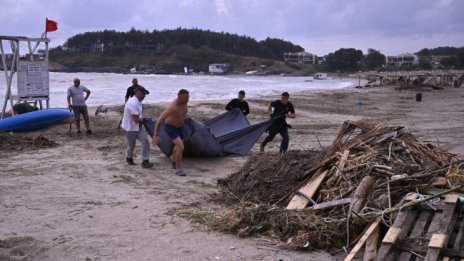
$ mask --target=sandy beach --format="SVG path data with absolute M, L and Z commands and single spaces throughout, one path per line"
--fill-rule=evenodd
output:
M 152 146 L 151 160 L 155 165 L 153 169 L 143 169 L 140 165 L 128 166 L 125 161 L 125 137 L 117 127 L 123 106 L 111 107 L 107 114 L 91 118 L 92 135 L 77 134 L 75 127 L 69 133 L 69 125 L 65 123 L 29 133 L 0 134 L 0 260 L 331 260 L 343 258 L 343 255 L 333 256 L 324 252 L 300 252 L 283 250 L 275 247 L 269 238 L 243 238 L 210 230 L 177 214 L 184 209 L 214 209 L 218 207 L 208 198 L 218 191 L 217 180 L 239 170 L 249 157 L 197 158 L 186 158 L 184 164 L 188 177 L 178 177 L 174 175 L 168 158 L 157 148 Z M 398 91 L 394 85 L 368 88 L 313 92 L 294 94 L 289 90 L 297 115 L 296 119 L 287 121 L 294 127 L 290 130 L 290 150 L 318 149 L 330 145 L 345 120 L 373 119 L 393 125 L 403 126 L 419 138 L 464 156 L 464 88 L 448 88 L 441 90 L 426 88 Z M 190 117 L 202 121 L 222 113 L 226 102 L 208 102 L 190 103 Z M 276 96 L 263 99 L 249 99 L 251 113 L 248 118 L 253 124 L 267 119 L 267 102 L 280 98 Z M 35 143 L 11 144 L 5 141 L 19 137 L 23 140 L 41 135 L 57 145 L 40 148 Z M 145 114 L 156 119 L 165 105 L 145 104 Z M 271 153 L 277 153 L 281 138 L 277 136 L 265 149 Z M 136 147 L 135 162 L 141 164 L 141 150 L 139 142 Z M 417 103 L 415 99 L 418 92 L 422 93 L 422 101 Z M 257 143 L 250 153 L 258 153 L 259 147 Z M 90 108 L 91 115 L 96 108 Z

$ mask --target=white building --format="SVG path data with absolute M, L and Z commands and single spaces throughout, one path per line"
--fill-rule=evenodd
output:
M 284 61 L 296 62 L 300 63 L 315 64 L 317 60 L 317 56 L 313 54 L 306 52 L 298 52 L 294 53 L 284 53 Z
M 212 74 L 221 74 L 225 73 L 229 71 L 229 65 L 228 63 L 225 63 L 221 64 L 210 64 L 209 67 L 209 73 Z
M 409 53 L 405 53 L 395 56 L 387 56 L 386 59 L 386 66 L 389 67 L 410 67 L 416 65 L 418 65 L 419 61 L 419 59 L 417 55 Z

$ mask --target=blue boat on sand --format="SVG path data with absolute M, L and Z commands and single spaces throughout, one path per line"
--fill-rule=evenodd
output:
M 42 110 L 30 112 L 0 120 L 0 132 L 23 132 L 30 131 L 50 126 L 55 124 L 60 123 L 67 119 L 69 120 L 73 115 L 68 109 L 45 109 L 47 110 Z

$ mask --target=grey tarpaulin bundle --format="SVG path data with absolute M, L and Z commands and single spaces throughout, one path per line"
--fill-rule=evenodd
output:
M 275 118 L 257 124 L 251 125 L 244 115 L 243 115 L 238 108 L 224 113 L 202 123 L 197 121 L 192 118 L 187 118 L 184 123 L 183 128 L 184 143 L 185 145 L 184 156 L 216 156 L 239 155 L 246 155 L 259 138 L 273 122 Z M 171 140 L 164 130 L 164 126 L 161 125 L 159 146 L 162 152 L 169 156 L 172 154 L 173 145 Z M 144 118 L 143 123 L 149 134 L 152 138 L 154 134 L 155 121 L 151 119 Z

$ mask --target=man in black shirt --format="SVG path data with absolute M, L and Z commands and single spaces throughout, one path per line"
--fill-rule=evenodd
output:
M 296 116 L 295 111 L 293 105 L 289 100 L 289 95 L 287 92 L 283 92 L 280 100 L 276 100 L 268 104 L 268 111 L 272 118 L 277 118 L 274 122 L 269 128 L 269 134 L 262 143 L 260 147 L 260 151 L 263 152 L 265 147 L 268 142 L 272 141 L 278 132 L 282 137 L 282 141 L 280 147 L 280 153 L 283 154 L 288 150 L 289 140 L 288 130 L 289 126 L 286 121 L 286 117 L 294 119 Z
M 144 86 L 139 85 L 138 82 L 137 78 L 133 78 L 132 82 L 132 86 L 128 87 L 126 93 L 125 98 L 125 102 L 126 104 L 130 97 L 131 99 L 135 94 L 136 89 Z M 123 119 L 123 117 L 121 117 L 121 118 L 118 125 L 118 128 L 119 130 Z
M 137 78 L 133 78 L 132 82 L 132 86 L 128 87 L 126 92 L 125 99 L 125 103 L 127 102 L 129 98 L 133 97 L 135 94 L 135 89 L 142 86 L 138 84 L 138 82 Z
M 242 90 L 240 90 L 237 98 L 232 99 L 225 107 L 227 111 L 229 111 L 235 108 L 239 108 L 243 114 L 245 116 L 249 114 L 249 107 L 248 103 L 244 100 L 245 96 L 245 92 Z

